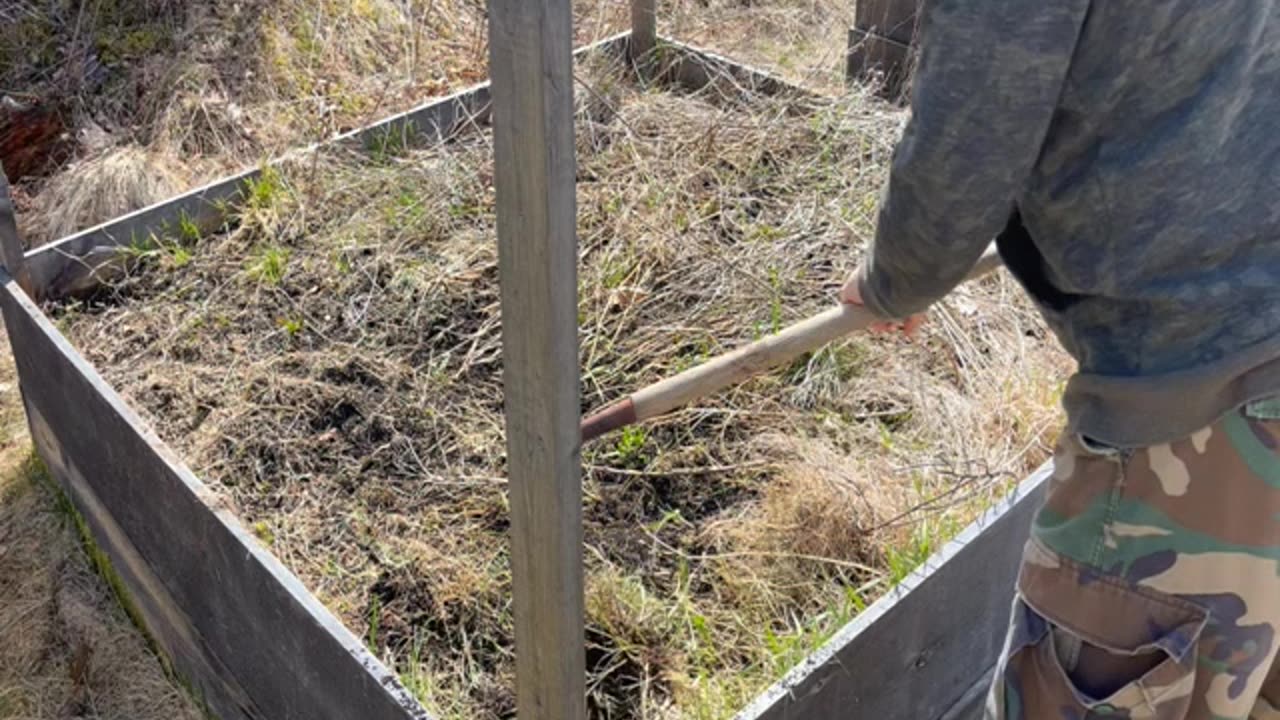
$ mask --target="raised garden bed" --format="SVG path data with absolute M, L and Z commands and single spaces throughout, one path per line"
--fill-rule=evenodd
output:
M 208 688 L 223 716 L 340 715 L 344 703 L 377 718 L 416 712 L 406 693 L 358 644 L 368 643 L 410 690 L 445 717 L 507 717 L 513 709 L 499 353 L 490 160 L 481 89 L 419 113 L 413 134 L 401 123 L 214 187 L 220 199 L 242 198 L 228 217 L 200 194 L 120 223 L 84 234 L 30 259 L 50 314 L 101 375 L 100 379 L 10 282 L 4 302 L 38 446 L 129 568 L 126 579 L 159 599 L 143 612 L 172 628 L 161 643 L 186 651 L 185 672 L 234 681 Z M 962 307 L 922 349 L 855 339 L 726 394 L 714 404 L 599 441 L 585 449 L 589 698 L 596 717 L 728 717 L 798 662 L 800 668 L 744 712 L 761 718 L 861 701 L 872 716 L 937 717 L 973 699 L 969 691 L 998 645 L 999 632 L 948 639 L 941 620 L 920 616 L 903 644 L 883 621 L 946 593 L 921 560 L 951 559 L 937 574 L 969 589 L 953 615 L 997 629 L 1015 555 L 1007 545 L 1023 528 L 1040 477 L 1026 484 L 1013 512 L 989 511 L 995 534 L 970 530 L 944 551 L 939 548 L 1027 469 L 1022 446 L 1038 435 L 1029 427 L 1010 438 L 1002 418 L 976 423 L 985 376 L 1015 339 L 1036 331 L 1028 313 L 1006 312 L 999 323 L 968 328 Z M 824 307 L 861 247 L 899 117 L 865 95 L 825 100 L 669 44 L 672 86 L 638 88 L 627 69 L 601 52 L 579 68 L 578 171 L 582 394 L 593 405 Z M 867 683 L 907 654 L 934 687 L 912 696 Z M 87 273 L 127 231 L 124 273 L 73 301 L 59 296 L 106 278 Z M 858 644 L 880 645 L 877 671 L 829 686 Z M 162 476 L 181 507 L 158 522 L 153 476 Z M 341 630 L 273 558 L 277 555 L 361 640 Z M 998 282 L 961 296 L 969 304 L 1001 303 L 1009 289 Z M 985 551 L 995 570 L 966 581 L 959 561 Z M 204 484 L 140 429 L 146 424 L 187 460 Z M 219 548 L 205 567 L 186 567 L 203 540 Z M 197 597 L 208 572 L 227 583 L 210 598 Z M 950 462 L 922 462 L 931 447 L 952 450 Z M 265 636 L 212 637 L 233 625 Z M 292 658 L 291 667 L 255 676 L 279 657 Z M 340 686 L 320 684 L 360 665 Z M 260 647 L 274 628 L 280 648 Z M 272 698 L 288 677 L 297 689 Z

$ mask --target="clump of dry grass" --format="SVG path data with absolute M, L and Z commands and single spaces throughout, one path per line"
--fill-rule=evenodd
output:
M 408 685 L 445 717 L 510 717 L 513 708 L 511 629 L 493 182 L 488 134 L 476 131 L 445 147 L 392 146 L 325 153 L 254 182 L 235 226 L 216 238 L 163 240 L 139 255 L 138 271 L 91 302 L 54 308 L 69 336 L 289 566 L 400 670 Z M 1061 366 L 1036 317 L 1004 277 L 959 290 L 916 343 L 854 337 L 664 419 L 599 440 L 584 449 L 591 713 L 598 718 L 725 718 L 910 569 L 1010 481 L 1042 458 L 1054 408 L 1051 379 Z M 754 95 L 726 80 L 699 91 L 637 87 L 623 68 L 597 62 L 579 70 L 578 148 L 581 354 L 584 404 L 595 406 L 827 307 L 865 242 L 902 114 L 861 93 L 812 102 Z
M 181 165 L 168 156 L 161 156 L 137 146 L 121 146 L 76 162 L 65 173 L 51 179 L 37 199 L 32 222 L 43 222 L 32 227 L 35 233 L 45 237 L 62 237 L 84 227 L 89 227 L 173 196 L 186 184 L 181 174 Z

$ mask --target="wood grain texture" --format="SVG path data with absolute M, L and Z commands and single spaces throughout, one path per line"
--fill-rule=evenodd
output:
M 410 720 L 428 717 L 391 674 L 232 516 L 84 361 L 5 272 L 0 301 L 36 446 L 52 474 L 67 492 L 122 579 L 147 628 L 171 663 L 222 720 L 328 719 Z
M 874 31 L 883 36 L 909 46 L 914 42 L 917 23 L 917 18 L 922 0 L 858 0 L 856 6 L 855 25 L 858 29 Z
M 119 272 L 122 257 L 118 247 L 173 231 L 184 214 L 205 232 L 213 231 L 224 223 L 230 210 L 239 204 L 245 183 L 258 177 L 260 169 L 251 168 L 28 252 L 27 257 L 35 287 L 42 289 L 45 297 L 56 298 L 90 291 Z M 290 152 L 269 163 L 274 166 L 289 158 L 296 158 L 339 144 L 371 145 L 390 135 L 413 134 L 415 142 L 443 141 L 467 125 L 488 123 L 490 106 L 489 83 L 485 82 L 446 97 L 433 99 L 415 108 L 323 142 Z M 579 56 L 598 52 L 619 53 L 626 46 L 628 33 L 619 33 L 578 49 Z
M 737 716 L 737 720 L 801 720 L 905 718 L 924 720 L 969 720 L 1005 638 L 1017 571 L 1034 513 L 1042 503 L 1053 465 L 1046 464 L 977 520 L 890 593 L 866 610 L 821 648 Z
M 656 0 L 631 0 L 631 34 L 628 47 L 632 61 L 638 61 L 650 54 L 656 46 L 657 40 L 656 17 Z
M 572 9 L 570 0 L 489 0 L 490 74 L 492 84 L 496 196 L 502 317 L 503 369 L 510 507 L 518 717 L 522 720 L 582 720 L 585 716 L 585 641 L 583 621 L 583 546 L 581 472 L 579 453 L 579 384 L 577 322 L 575 159 L 573 112 Z
M 4 267 L 28 295 L 34 297 L 34 289 L 29 270 L 26 263 L 24 247 L 17 228 L 16 213 L 10 190 L 10 186 L 4 168 L 0 165 L 0 259 Z
M 853 28 L 849 32 L 846 72 L 846 81 L 851 82 L 862 82 L 874 78 L 881 83 L 880 95 L 896 101 L 906 100 L 909 77 L 913 60 L 914 50 L 912 46 L 868 30 Z

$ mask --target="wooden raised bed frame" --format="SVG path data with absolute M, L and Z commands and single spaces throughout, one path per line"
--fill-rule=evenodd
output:
M 200 481 L 65 339 L 35 302 L 90 290 L 112 271 L 120 246 L 163 232 L 184 217 L 207 230 L 218 226 L 255 170 L 249 170 L 31 251 L 16 254 L 8 198 L 0 195 L 0 240 L 7 240 L 0 301 L 36 450 L 85 519 L 96 542 L 106 551 L 158 647 L 214 714 L 224 719 L 401 720 L 429 717 L 397 680 L 227 509 L 219 507 Z M 922 720 L 966 720 L 979 716 L 988 676 L 1000 650 L 1020 552 L 1051 469 L 1047 464 L 738 715 L 739 720 L 850 718 Z M 544 562 L 532 548 L 523 548 L 526 567 L 516 572 L 519 717 L 578 720 L 585 710 L 573 696 L 581 686 L 582 659 L 549 644 L 556 639 L 581 636 L 581 552 L 572 530 L 550 537 L 530 526 L 513 533 L 513 562 L 521 553 L 520 543 L 559 545 Z M 695 86 L 726 72 L 757 91 L 808 93 L 761 71 L 654 34 L 652 1 L 638 0 L 633 7 L 638 43 L 626 32 L 577 50 L 577 54 L 657 47 L 674 51 L 674 78 Z M 324 143 L 367 142 L 390 133 L 413 132 L 444 141 L 462 126 L 490 120 L 490 90 L 487 82 Z M 513 526 L 571 514 L 572 494 L 555 476 L 577 471 L 562 455 L 542 467 L 513 468 L 513 499 L 518 473 L 543 472 L 523 489 L 531 509 L 513 501 Z M 532 138 L 512 117 L 565 99 L 563 86 L 505 103 L 507 140 Z M 513 25 L 521 0 L 494 0 L 490 20 L 537 42 L 537 33 Z M 565 210 L 564 194 L 521 187 L 518 200 L 545 202 L 544 211 Z M 493 63 L 503 89 L 530 77 L 496 52 Z M 549 505 L 527 495 L 549 487 L 565 494 Z M 498 165 L 523 145 L 497 139 Z M 546 359 L 528 345 L 521 355 L 533 364 Z M 555 422 L 577 429 L 576 410 Z M 568 11 L 555 0 L 532 12 Z M 520 288 L 536 290 L 539 281 L 515 278 Z M 519 434 L 508 399 L 509 436 Z M 505 269 L 504 284 L 525 270 Z M 538 388 L 525 393 L 538 403 Z M 552 246 L 564 261 L 563 246 Z

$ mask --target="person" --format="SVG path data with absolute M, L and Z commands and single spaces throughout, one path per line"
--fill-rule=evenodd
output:
M 927 0 L 920 15 L 918 61 L 911 87 L 911 115 L 894 155 L 871 246 L 840 292 L 842 301 L 863 305 L 879 317 L 878 330 L 914 332 L 929 307 L 958 285 L 994 237 L 1002 259 L 1078 366 L 1061 398 L 1066 424 L 1055 449 L 1053 474 L 1024 548 L 1003 652 L 992 679 L 985 717 L 990 720 L 1116 717 L 1164 720 L 1274 720 L 1280 718 L 1280 668 L 1276 630 L 1280 623 L 1280 284 L 1280 2 L 1270 0 Z

